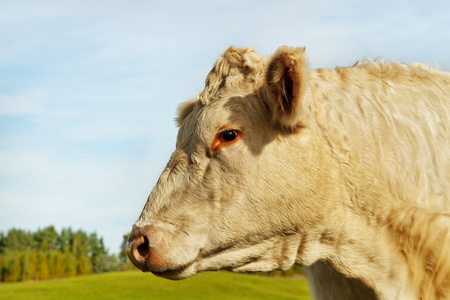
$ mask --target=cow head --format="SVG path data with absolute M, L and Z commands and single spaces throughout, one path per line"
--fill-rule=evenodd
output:
M 251 49 L 241 49 L 230 47 L 218 61 L 207 77 L 205 90 L 194 100 L 180 105 L 177 121 L 180 126 L 176 144 L 176 149 L 148 199 L 143 210 L 130 235 L 127 253 L 133 263 L 140 269 L 169 279 L 182 279 L 201 271 L 226 268 L 235 271 L 265 271 L 290 268 L 299 255 L 306 232 L 322 220 L 328 206 L 325 191 L 330 185 L 331 172 L 320 137 L 315 133 L 314 108 L 308 86 L 308 70 L 304 50 L 284 47 L 279 49 L 272 57 L 261 57 Z

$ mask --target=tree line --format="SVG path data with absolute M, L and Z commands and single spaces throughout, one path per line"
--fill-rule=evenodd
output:
M 35 232 L 18 229 L 11 229 L 6 233 L 0 232 L 0 282 L 11 282 L 33 280 L 45 280 L 55 278 L 71 277 L 88 274 L 122 270 L 130 268 L 130 264 L 127 260 L 123 248 L 119 256 L 109 255 L 102 238 L 95 233 L 87 233 L 81 230 L 74 231 L 69 227 L 57 232 L 52 225 L 43 229 L 39 229 Z

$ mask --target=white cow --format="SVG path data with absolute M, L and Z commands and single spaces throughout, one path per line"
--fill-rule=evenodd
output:
M 266 271 L 289 268 L 295 263 L 307 267 L 314 297 L 318 299 L 441 299 L 450 297 L 450 217 L 445 212 L 450 210 L 450 74 L 416 64 L 409 66 L 400 64 L 366 62 L 345 68 L 309 70 L 304 49 L 283 47 L 270 57 L 261 57 L 251 49 L 231 48 L 220 58 L 207 77 L 205 90 L 196 99 L 180 105 L 178 121 L 180 127 L 175 150 L 130 234 L 128 252 L 129 258 L 141 269 L 169 279 L 182 279 L 203 271 L 225 269 L 236 271 Z

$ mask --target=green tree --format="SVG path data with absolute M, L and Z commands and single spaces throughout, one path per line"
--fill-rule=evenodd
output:
M 9 230 L 5 240 L 6 248 L 10 250 L 21 251 L 34 248 L 36 244 L 31 233 L 27 232 L 23 230 L 13 228 Z
M 106 250 L 103 242 L 103 238 L 98 238 L 97 234 L 95 233 L 93 233 L 89 235 L 88 242 L 88 252 L 91 257 L 93 256 L 97 256 L 108 253 L 107 252 L 107 250 Z
M 126 262 L 128 261 L 127 254 L 126 256 L 126 251 L 125 251 L 128 240 L 129 234 L 125 234 L 124 233 L 123 238 L 120 248 L 119 257 L 118 257 L 121 261 Z
M 21 272 L 20 281 L 26 281 L 31 279 L 32 278 L 31 267 L 31 250 L 26 250 L 21 253 Z
M 131 262 L 128 258 L 126 254 L 126 247 L 129 235 L 130 234 L 124 234 L 123 237 L 122 244 L 121 242 L 120 250 L 118 258 L 122 263 L 123 265 L 123 269 L 126 270 L 131 270 L 136 268 Z
M 58 239 L 58 250 L 61 250 L 59 251 L 64 252 L 71 249 L 71 245 L 73 244 L 74 234 L 71 228 L 69 226 L 68 228 L 64 228 L 62 229 Z
M 0 254 L 0 282 L 3 282 L 4 280 L 3 274 L 4 272 L 3 263 L 4 259 L 3 258 L 3 254 Z
M 5 252 L 6 248 L 7 250 L 6 238 L 5 234 L 2 232 L 0 232 L 0 255 Z
M 45 251 L 38 251 L 37 256 L 37 276 L 39 280 L 46 280 L 50 279 L 50 271 L 48 257 Z
M 38 280 L 37 267 L 38 258 L 37 257 L 37 252 L 33 250 L 34 251 L 30 251 L 30 278 L 34 280 Z
M 54 258 L 55 259 L 54 266 L 55 264 L 55 269 L 54 278 L 63 278 L 65 274 L 64 273 L 64 255 L 62 252 L 58 251 L 57 251 Z
M 91 273 L 91 266 L 89 258 L 86 256 L 82 256 L 78 259 L 77 274 L 80 275 L 87 275 Z
M 66 251 L 64 254 L 63 260 L 64 270 L 64 277 L 73 277 L 77 275 L 77 260 L 73 253 Z
M 109 271 L 108 266 L 108 256 L 105 254 L 104 254 L 96 256 L 93 260 L 93 273 L 100 273 Z
M 75 233 L 74 238 L 72 244 L 72 252 L 75 256 L 78 259 L 82 257 L 83 256 L 88 255 L 88 239 L 87 234 L 80 230 Z
M 21 273 L 21 269 L 20 256 L 15 253 L 10 252 L 12 251 L 7 251 L 3 257 L 4 261 L 3 267 L 4 266 L 5 267 L 3 277 L 4 275 L 4 281 L 9 282 L 14 282 L 19 281 Z
M 102 238 L 98 238 L 96 233 L 92 233 L 94 234 L 90 234 L 88 244 L 88 256 L 90 257 L 90 261 L 92 268 L 91 272 L 96 273 L 104 272 L 105 268 L 104 263 L 103 256 L 107 255 L 107 252 L 104 245 L 103 240 Z
M 95 264 L 97 268 L 95 271 L 97 273 L 115 271 L 122 271 L 127 269 L 128 268 L 127 264 L 118 259 L 116 255 L 111 255 L 103 254 L 105 255 L 98 256 L 96 259 L 96 264 Z
M 108 271 L 122 271 L 126 269 L 126 263 L 122 262 L 117 256 L 113 254 L 114 255 L 108 255 L 107 261 L 108 263 Z
M 49 250 L 51 251 L 46 251 L 48 264 L 49 270 L 49 274 L 50 278 L 55 278 L 56 269 L 55 271 L 56 265 L 56 257 L 57 251 L 55 250 Z
M 49 226 L 41 230 L 40 228 L 35 234 L 35 239 L 38 245 L 38 250 L 44 251 L 57 249 L 58 243 L 58 234 L 53 226 Z

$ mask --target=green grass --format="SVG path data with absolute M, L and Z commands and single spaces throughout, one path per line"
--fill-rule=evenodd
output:
M 81 299 L 85 300 L 92 299 L 162 299 L 166 300 L 175 299 L 193 299 L 197 300 L 208 299 L 218 300 L 223 299 L 243 299 L 247 300 L 254 299 L 310 299 L 308 286 L 304 279 L 296 278 L 277 278 L 225 272 L 213 272 L 203 273 L 182 281 L 171 281 L 136 271 L 118 272 L 64 279 L 36 282 L 6 283 L 0 283 L 0 299 L 13 299 L 17 300 L 24 299 L 62 299 L 66 300 L 75 299 Z

